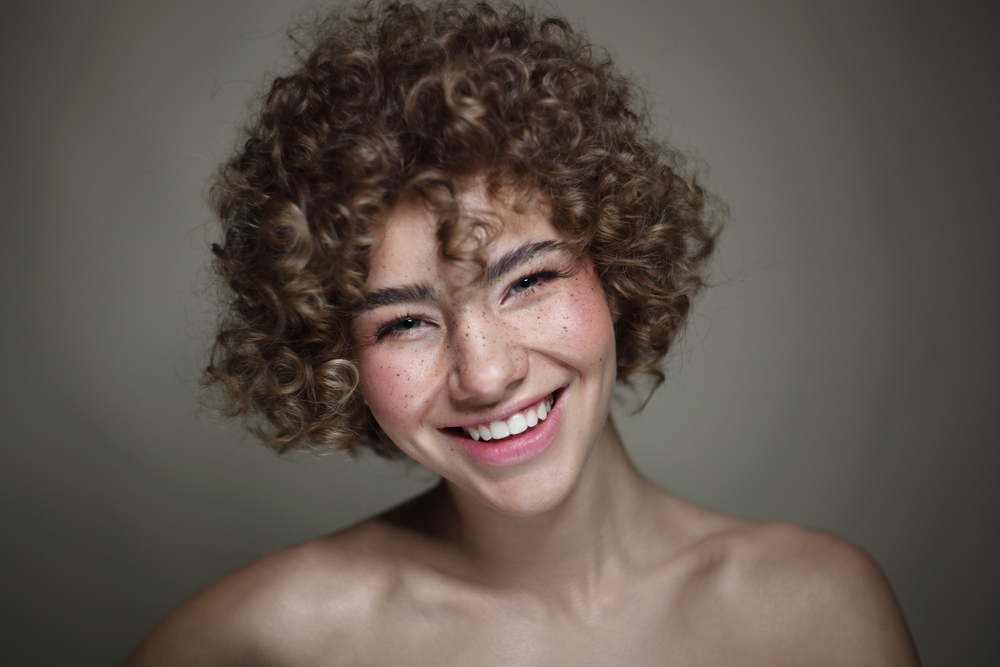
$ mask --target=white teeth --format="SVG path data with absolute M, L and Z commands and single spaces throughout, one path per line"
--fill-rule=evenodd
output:
M 490 430 L 493 438 L 496 439 L 507 437 L 511 434 L 511 432 L 506 423 L 501 421 L 495 421 L 490 423 Z
M 515 413 L 505 421 L 494 421 L 488 424 L 480 424 L 476 426 L 465 427 L 466 432 L 474 441 L 500 439 L 519 434 L 545 420 L 553 404 L 553 400 L 550 395 L 527 411 Z
M 518 434 L 527 430 L 528 424 L 526 417 L 523 414 L 517 413 L 509 418 L 507 425 L 511 434 Z

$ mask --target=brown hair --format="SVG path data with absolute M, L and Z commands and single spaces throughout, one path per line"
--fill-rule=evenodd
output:
M 683 157 L 651 137 L 639 90 L 614 68 L 606 52 L 590 44 L 562 18 L 540 18 L 518 5 L 448 1 L 426 6 L 391 2 L 334 12 L 297 34 L 294 70 L 273 80 L 233 157 L 219 169 L 211 200 L 224 228 L 223 242 L 213 245 L 216 270 L 228 290 L 229 300 L 202 384 L 222 390 L 225 415 L 250 417 L 250 429 L 279 452 L 305 448 L 351 451 L 364 444 L 384 453 L 393 452 L 359 395 L 357 369 L 351 360 L 350 315 L 362 301 L 374 220 L 411 187 L 446 210 L 458 179 L 481 174 L 492 192 L 502 190 L 545 201 L 554 223 L 578 253 L 590 256 L 614 312 L 619 379 L 628 384 L 640 373 L 652 378 L 653 389 L 665 379 L 659 365 L 685 321 L 693 295 L 702 287 L 705 265 L 721 220 L 721 208 L 697 183 Z M 440 236 L 445 243 L 455 231 L 444 214 Z

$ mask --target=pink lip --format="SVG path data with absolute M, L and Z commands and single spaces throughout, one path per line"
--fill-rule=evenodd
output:
M 537 426 L 523 433 L 495 441 L 477 441 L 446 431 L 442 431 L 450 440 L 461 447 L 478 462 L 491 467 L 507 467 L 527 462 L 537 457 L 549 448 L 558 432 L 561 420 L 564 390 L 560 393 L 547 418 Z
M 518 412 L 523 412 L 535 406 L 554 392 L 551 392 L 527 401 L 524 401 L 522 405 L 512 408 L 508 408 L 484 414 L 477 415 L 475 418 L 459 423 L 450 424 L 449 427 L 472 427 L 481 424 L 488 424 L 493 421 L 504 421 L 510 418 L 514 414 Z

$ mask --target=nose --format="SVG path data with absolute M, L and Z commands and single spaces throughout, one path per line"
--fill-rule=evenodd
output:
M 477 404 L 488 404 L 497 402 L 518 386 L 526 376 L 528 368 L 528 354 L 519 337 L 490 315 L 481 314 L 477 316 L 463 318 L 453 330 L 450 345 L 453 361 L 453 368 L 449 380 L 449 387 L 453 398 L 460 402 L 471 402 Z

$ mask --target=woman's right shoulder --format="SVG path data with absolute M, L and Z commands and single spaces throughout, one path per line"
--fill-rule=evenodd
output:
M 314 664 L 321 655 L 328 661 L 331 654 L 349 655 L 351 646 L 370 633 L 379 616 L 380 606 L 388 597 L 399 565 L 390 544 L 398 538 L 383 521 L 371 520 L 339 533 L 314 539 L 266 555 L 198 591 L 160 622 L 121 667 L 150 667 L 182 665 L 198 667 Z

